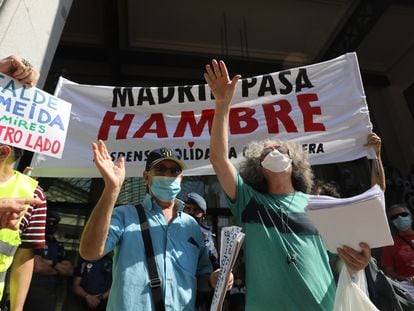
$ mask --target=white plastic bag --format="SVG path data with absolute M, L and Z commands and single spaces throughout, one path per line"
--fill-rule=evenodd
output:
M 334 311 L 379 311 L 376 307 L 370 300 L 366 293 L 367 293 L 367 286 L 364 269 L 355 274 L 356 279 L 355 282 L 351 280 L 349 273 L 345 265 L 342 268 L 339 278 L 335 298 Z

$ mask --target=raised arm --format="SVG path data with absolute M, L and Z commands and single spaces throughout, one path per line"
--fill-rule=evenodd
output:
M 206 65 L 206 72 L 204 76 L 215 98 L 215 113 L 212 127 L 210 145 L 210 159 L 218 179 L 224 191 L 230 199 L 236 200 L 236 169 L 228 158 L 228 141 L 229 119 L 230 104 L 235 91 L 235 87 L 241 76 L 237 75 L 230 80 L 226 66 L 223 61 L 218 62 L 214 59 L 211 65 Z
M 371 185 L 373 186 L 377 183 L 384 192 L 386 188 L 386 183 L 384 170 L 381 158 L 381 139 L 378 135 L 374 133 L 370 133 L 368 136 L 366 145 L 364 146 L 371 147 L 375 150 L 376 155 L 376 159 L 373 159 L 372 163 L 371 174 Z
M 125 166 L 123 157 L 119 158 L 116 164 L 113 163 L 105 145 L 102 140 L 97 143 L 93 143 L 94 161 L 104 180 L 105 186 L 100 198 L 97 203 L 92 212 L 85 227 L 81 237 L 80 248 L 80 255 L 87 260 L 96 260 L 104 256 L 105 243 L 108 233 L 112 212 L 121 189 L 125 176 Z

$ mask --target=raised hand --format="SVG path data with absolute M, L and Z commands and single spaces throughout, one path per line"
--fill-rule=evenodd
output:
M 204 73 L 204 77 L 210 88 L 215 98 L 217 104 L 230 105 L 232 97 L 233 97 L 236 85 L 241 76 L 239 75 L 234 76 L 232 80 L 230 80 L 226 66 L 223 61 L 219 61 L 219 64 L 214 58 L 211 65 L 209 64 L 206 65 L 206 72 Z
M 0 60 L 0 72 L 4 73 L 12 77 L 20 82 L 20 83 L 25 84 L 31 87 L 35 85 L 38 80 L 40 75 L 38 71 L 33 68 L 31 64 L 22 58 L 14 55 L 10 56 Z
M 103 141 L 99 139 L 98 143 L 93 143 L 93 147 L 94 161 L 104 180 L 106 186 L 121 188 L 125 178 L 125 162 L 123 157 L 118 158 L 117 163 L 114 164 Z

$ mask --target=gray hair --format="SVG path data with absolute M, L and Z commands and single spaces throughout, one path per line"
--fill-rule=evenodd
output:
M 310 194 L 313 184 L 313 174 L 307 155 L 303 150 L 301 146 L 292 142 L 266 139 L 262 141 L 256 141 L 252 142 L 245 147 L 244 152 L 245 160 L 242 161 L 239 168 L 240 174 L 244 181 L 256 190 L 262 193 L 266 193 L 268 189 L 268 183 L 262 172 L 261 163 L 262 152 L 267 146 L 276 144 L 284 147 L 289 150 L 289 155 L 292 160 L 292 183 L 295 190 Z

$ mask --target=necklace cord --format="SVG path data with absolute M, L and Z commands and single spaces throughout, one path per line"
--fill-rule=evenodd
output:
M 276 214 L 281 221 L 283 232 L 280 232 L 279 231 L 267 208 L 264 208 L 269 219 L 273 226 L 275 230 L 279 232 L 279 236 L 283 246 L 285 249 L 287 255 L 286 256 L 287 263 L 289 266 L 292 262 L 295 266 L 297 263 L 296 259 L 298 255 L 293 249 L 293 248 L 287 240 L 283 235 L 288 233 L 288 231 L 292 231 L 289 225 L 289 218 L 288 211 L 292 204 L 296 194 L 295 190 L 288 206 L 284 208 L 276 202 L 276 204 L 279 210 L 280 211 L 276 211 Z M 259 213 L 262 223 L 264 223 L 260 213 Z M 286 222 L 284 219 L 283 215 L 286 215 Z

